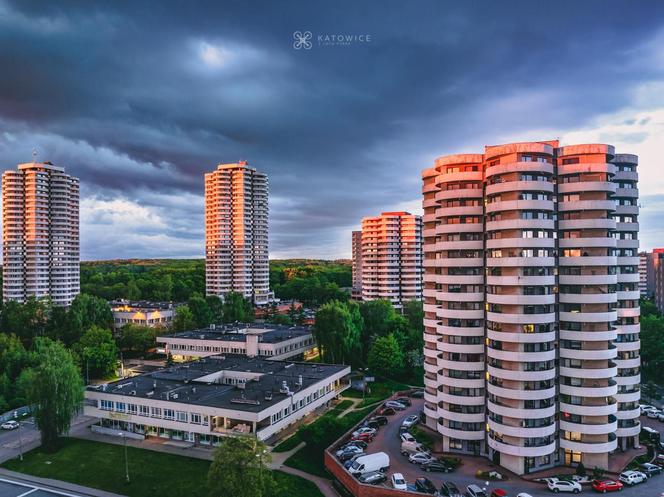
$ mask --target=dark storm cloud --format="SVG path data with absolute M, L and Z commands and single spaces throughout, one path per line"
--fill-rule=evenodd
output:
M 28 159 L 32 148 L 82 178 L 89 209 L 90 237 L 84 240 L 84 257 L 96 257 L 202 254 L 202 200 L 202 174 L 221 162 L 245 159 L 271 176 L 271 249 L 278 254 L 329 257 L 349 253 L 349 231 L 361 218 L 418 199 L 420 171 L 437 155 L 472 148 L 508 133 L 582 125 L 596 115 L 622 108 L 635 85 L 662 78 L 661 67 L 650 63 L 642 49 L 664 26 L 664 7 L 661 2 L 559 2 L 549 10 L 545 2 L 159 2 L 0 2 L 0 132 L 0 150 L 6 167 Z M 149 229 L 136 233 L 131 222 L 123 232 L 121 220 L 110 211 L 143 207 Z M 367 34 L 372 41 L 344 46 L 317 46 L 318 34 Z M 127 243 L 107 244 L 100 222 L 115 222 Z M 299 30 L 314 33 L 312 50 L 293 50 L 293 32 Z M 123 208 L 112 199 L 126 200 Z

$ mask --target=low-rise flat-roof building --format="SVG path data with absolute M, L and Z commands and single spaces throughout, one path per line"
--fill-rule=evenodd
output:
M 350 372 L 350 366 L 268 360 L 237 355 L 217 355 L 99 386 L 88 387 L 85 394 L 84 414 L 100 419 L 92 431 L 117 435 L 119 430 L 128 437 L 141 439 L 153 436 L 209 445 L 217 444 L 222 436 L 249 434 L 265 440 L 334 398 L 350 384 L 345 378 Z
M 166 354 L 170 353 L 175 360 L 188 360 L 223 353 L 239 354 L 251 357 L 261 357 L 278 360 L 304 356 L 311 352 L 317 346 L 310 327 L 271 325 L 273 324 L 230 324 L 220 326 L 212 325 L 207 328 L 181 332 L 156 337 L 157 351 Z
M 176 313 L 176 305 L 171 302 L 157 302 L 118 300 L 110 302 L 113 318 L 113 327 L 117 330 L 128 324 L 151 327 L 160 327 L 167 328 L 171 326 Z

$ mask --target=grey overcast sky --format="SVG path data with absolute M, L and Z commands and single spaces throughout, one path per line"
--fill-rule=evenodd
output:
M 83 259 L 204 256 L 203 174 L 221 163 L 244 159 L 270 176 L 270 257 L 338 258 L 350 256 L 350 232 L 364 216 L 398 208 L 420 212 L 420 173 L 436 156 L 459 152 L 482 152 L 485 144 L 559 137 L 563 143 L 600 142 L 615 144 L 617 151 L 640 154 L 642 248 L 664 246 L 664 175 L 662 171 L 664 136 L 664 3 L 660 1 L 389 1 L 104 1 L 0 1 L 0 155 L 3 170 L 29 160 L 35 147 L 41 160 L 49 160 L 81 179 L 81 242 Z

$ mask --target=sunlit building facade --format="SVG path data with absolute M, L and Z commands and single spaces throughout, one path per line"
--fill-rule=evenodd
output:
M 607 468 L 609 452 L 639 444 L 639 313 L 637 156 L 616 154 L 610 145 L 580 145 L 560 147 L 556 140 L 485 147 L 485 154 L 466 154 L 441 157 L 423 173 L 424 212 L 425 410 L 428 425 L 443 434 L 444 450 L 482 454 L 519 475 L 560 464 L 577 464 Z
M 28 297 L 50 298 L 55 305 L 69 306 L 80 290 L 79 213 L 79 180 L 65 173 L 65 169 L 47 162 L 43 163 L 33 162 L 19 165 L 17 169 L 4 172 L 2 178 L 3 214 L 3 301 L 25 302 Z
M 267 304 L 271 297 L 269 288 L 268 235 L 268 177 L 242 161 L 237 163 L 219 165 L 216 170 L 205 175 L 206 274 L 206 294 L 222 297 L 231 291 L 240 293 L 257 305 Z
M 361 296 L 364 301 L 382 299 L 391 301 L 394 306 L 399 308 L 407 301 L 422 299 L 422 217 L 402 211 L 398 212 L 384 212 L 379 216 L 367 217 L 362 220 L 361 241 Z M 360 251 L 353 251 L 354 258 L 359 257 Z

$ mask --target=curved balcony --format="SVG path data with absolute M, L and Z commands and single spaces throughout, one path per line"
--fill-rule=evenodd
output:
M 556 427 L 554 422 L 546 426 L 528 428 L 530 427 L 513 426 L 499 423 L 489 418 L 487 422 L 490 428 L 495 431 L 504 435 L 522 438 L 533 438 L 549 436 L 556 432 Z
M 639 436 L 641 429 L 641 425 L 639 421 L 635 426 L 631 427 L 621 428 L 617 428 L 615 433 L 617 437 L 628 437 Z
M 506 350 L 500 350 L 489 347 L 487 347 L 487 355 L 492 358 L 502 360 L 514 362 L 530 362 L 551 361 L 555 359 L 556 353 L 555 349 L 547 351 L 537 352 L 512 351 Z
M 582 182 L 570 183 L 560 183 L 558 186 L 558 193 L 561 194 L 583 192 L 610 192 L 615 193 L 617 186 L 616 182 L 590 181 L 580 181 Z
M 436 226 L 435 231 L 436 234 L 458 233 L 462 233 L 481 232 L 484 230 L 482 223 L 468 223 L 464 224 L 444 224 Z
M 578 248 L 583 249 L 600 247 L 601 248 L 607 247 L 611 248 L 616 247 L 617 241 L 615 238 L 609 237 L 595 237 L 591 238 L 567 238 L 559 239 L 559 246 L 561 249 L 570 248 Z M 560 221 L 564 223 L 569 221 Z
M 561 366 L 559 369 L 559 375 L 574 378 L 599 379 L 613 378 L 617 376 L 617 366 L 615 366 L 604 368 L 593 369 L 585 368 L 570 368 Z
M 640 324 L 634 324 L 632 325 L 617 325 L 617 329 L 619 330 L 621 334 L 628 333 L 639 333 L 640 331 Z
M 443 292 L 439 291 L 435 293 L 435 297 L 440 301 L 447 302 L 483 302 L 484 298 L 484 293 L 457 293 Z
M 538 181 L 524 181 L 520 180 L 518 181 L 510 181 L 486 185 L 486 196 L 488 196 L 499 193 L 508 192 L 526 192 L 530 191 L 535 192 L 554 192 L 554 185 L 552 182 Z
M 623 359 L 616 359 L 616 363 L 619 369 L 625 369 L 638 368 L 641 364 L 641 360 L 639 356 L 635 358 Z
M 541 172 L 551 174 L 553 174 L 553 164 L 546 162 L 519 162 L 510 163 L 497 165 L 489 167 L 485 170 L 485 176 L 488 178 L 495 175 L 500 174 L 518 172 Z
M 437 349 L 430 349 L 425 347 L 423 350 L 423 353 L 426 358 L 437 359 L 440 353 Z
M 615 414 L 615 415 L 618 420 L 627 419 L 637 419 L 641 416 L 640 408 L 637 406 L 636 408 L 629 410 L 618 410 Z
M 585 453 L 609 453 L 617 448 L 617 439 L 601 443 L 592 443 L 576 441 L 570 441 L 560 437 L 560 445 L 561 449 L 567 449 Z
M 553 219 L 508 219 L 510 220 L 490 221 L 486 222 L 486 231 L 512 230 L 517 229 L 542 229 L 553 230 L 555 225 Z
M 482 198 L 482 189 L 464 188 L 466 189 L 448 190 L 443 191 L 441 190 L 436 191 L 434 199 L 438 201 L 454 199 L 475 198 L 480 199 Z
M 638 283 L 639 281 L 639 275 L 638 273 L 635 273 L 631 274 L 621 274 L 617 275 L 618 277 L 618 282 L 625 283 Z
M 618 352 L 635 351 L 640 350 L 641 344 L 640 339 L 632 342 L 616 342 L 615 344 L 617 348 Z M 621 366 L 620 362 L 617 361 L 620 368 Z
M 570 294 L 561 292 L 559 295 L 559 303 L 573 303 L 592 304 L 613 303 L 617 302 L 618 298 L 617 294 L 613 293 L 608 293 L 604 294 L 600 293 L 596 294 Z
M 423 368 L 425 372 L 430 374 L 437 375 L 439 370 L 439 368 L 437 364 L 432 364 L 425 362 L 423 362 Z M 426 374 L 425 377 L 426 379 Z
M 551 238 L 501 238 L 499 239 L 490 239 L 486 241 L 487 249 L 510 248 L 555 248 L 555 239 Z
M 436 183 L 440 185 L 451 182 L 468 181 L 483 181 L 483 174 L 481 166 L 478 165 L 478 171 L 457 171 L 449 173 L 443 170 L 438 171 L 438 175 L 436 178 Z M 448 164 L 443 164 L 438 162 L 437 158 L 435 162 L 435 167 L 441 168 L 445 165 L 450 165 Z M 474 160 L 471 164 L 475 164 Z
M 444 342 L 439 341 L 437 344 L 437 348 L 439 351 L 456 353 L 469 354 L 483 354 L 485 345 L 483 343 L 477 344 L 455 344 Z
M 613 256 L 564 256 L 559 258 L 559 265 L 564 266 L 577 266 L 581 267 L 594 266 L 613 266 L 617 265 L 617 257 Z
M 538 343 L 553 342 L 556 338 L 556 332 L 536 333 L 516 333 L 504 332 L 487 329 L 487 336 L 489 339 L 513 343 Z
M 601 229 L 616 230 L 616 224 L 615 220 L 611 218 L 606 219 L 586 219 L 564 220 L 559 221 L 558 230 L 594 229 Z
M 586 210 L 595 211 L 615 211 L 616 207 L 616 204 L 614 200 L 578 200 L 580 201 L 568 202 L 558 202 L 558 212 L 575 211 L 582 211 Z
M 438 366 L 444 369 L 464 371 L 484 371 L 484 362 L 474 362 L 458 361 L 454 361 L 443 359 L 438 359 Z
M 485 388 L 485 378 L 476 379 L 472 379 L 454 378 L 446 376 L 442 376 L 438 378 L 440 379 L 439 384 L 442 383 L 446 385 L 462 388 L 468 389 L 475 388 Z
M 484 395 L 475 397 L 451 395 L 451 394 L 439 391 L 437 397 L 437 402 L 445 402 L 454 404 L 473 405 L 484 405 L 485 401 Z
M 611 422 L 603 424 L 596 424 L 574 423 L 566 421 L 561 419 L 559 423 L 560 430 L 573 432 L 590 435 L 599 435 L 613 433 L 617 430 L 617 420 L 615 419 Z
M 487 285 L 514 286 L 550 286 L 555 285 L 555 276 L 487 276 Z
M 483 319 L 484 315 L 484 311 L 481 309 L 466 310 L 452 309 L 439 308 L 436 313 L 439 318 L 473 319 Z
M 585 360 L 611 360 L 616 358 L 617 354 L 617 350 L 615 347 L 607 349 L 594 350 L 576 349 L 570 349 L 562 347 L 560 349 L 560 357 L 565 358 Z
M 613 285 L 617 284 L 617 275 L 611 275 L 608 274 L 604 275 L 559 275 L 560 285 L 582 285 L 586 286 L 603 285 Z
M 513 305 L 540 305 L 555 304 L 555 294 L 541 295 L 518 295 L 486 294 L 486 301 L 489 303 Z
M 445 426 L 441 424 L 439 419 L 439 422 L 437 426 L 438 432 L 445 436 L 463 440 L 484 440 L 484 430 L 474 431 L 469 431 L 453 429 Z
M 487 319 L 495 322 L 513 324 L 544 324 L 556 322 L 556 317 L 555 313 L 529 314 L 513 314 L 503 313 L 487 312 Z
M 582 162 L 584 163 L 568 164 L 558 164 L 558 176 L 580 173 L 597 172 L 606 173 L 612 176 L 616 174 L 616 165 L 609 163 L 590 163 Z
M 453 250 L 483 250 L 483 240 L 465 240 L 463 241 L 444 241 L 436 242 L 432 247 L 430 251 L 434 252 L 438 251 Z
M 511 200 L 507 201 L 495 201 L 486 205 L 486 213 L 495 212 L 521 210 L 531 210 L 554 211 L 554 202 L 551 200 Z
M 550 407 L 535 409 L 515 408 L 499 405 L 487 400 L 487 407 L 489 411 L 495 414 L 518 419 L 539 419 L 554 416 L 556 412 L 555 404 Z
M 492 383 L 487 383 L 487 388 L 488 392 L 497 396 L 508 399 L 519 400 L 543 400 L 553 398 L 555 395 L 555 387 L 542 390 L 527 390 L 502 388 L 491 384 Z
M 427 281 L 432 281 L 436 283 L 445 284 L 475 285 L 482 284 L 484 283 L 484 276 L 480 274 L 481 275 L 435 275 L 433 280 L 427 278 Z
M 424 262 L 424 267 L 477 267 L 483 265 L 483 258 L 479 257 L 480 258 L 453 258 L 431 259 L 426 259 L 422 262 Z
M 484 327 L 454 327 L 442 325 L 437 325 L 437 333 L 440 335 L 448 335 L 471 336 L 480 336 L 484 335 Z
M 445 207 L 438 207 L 436 210 L 436 218 L 456 216 L 475 215 L 483 215 L 483 208 L 481 205 L 471 206 Z
M 555 257 L 508 257 L 492 258 L 488 257 L 485 264 L 489 267 L 532 267 L 530 266 L 543 267 L 547 266 L 551 267 L 555 265 Z
M 623 300 L 639 300 L 640 298 L 640 294 L 639 290 L 635 290 L 633 291 L 618 291 L 617 294 L 618 299 Z
M 462 422 L 473 423 L 485 423 L 485 413 L 460 413 L 449 411 L 439 406 L 437 411 L 439 416 L 449 420 Z
M 504 369 L 493 367 L 495 366 L 487 365 L 487 370 L 492 377 L 508 380 L 528 382 L 529 381 L 542 381 L 554 379 L 556 376 L 556 372 L 555 368 L 541 371 L 524 371 Z
M 594 416 L 615 415 L 617 411 L 617 403 L 615 402 L 599 406 L 585 406 L 565 403 L 561 401 L 559 404 L 559 411 L 584 416 Z
M 561 394 L 565 394 L 573 396 L 588 397 L 603 397 L 616 396 L 618 389 L 618 384 L 602 387 L 589 387 L 573 386 L 561 384 L 559 388 Z
M 428 418 L 437 419 L 438 417 L 437 409 L 433 409 L 429 407 L 429 405 L 425 401 L 423 408 L 423 410 L 425 414 Z
M 631 376 L 620 376 L 615 378 L 616 383 L 620 386 L 624 386 L 639 385 L 641 382 L 641 374 L 636 374 Z M 632 401 L 640 399 L 640 391 L 628 393 L 623 393 L 617 394 L 620 396 L 621 402 L 625 402 Z
M 553 453 L 556 448 L 555 442 L 541 447 L 529 447 L 517 446 L 497 441 L 490 437 L 487 438 L 490 447 L 499 452 L 519 457 L 535 457 L 547 455 Z

